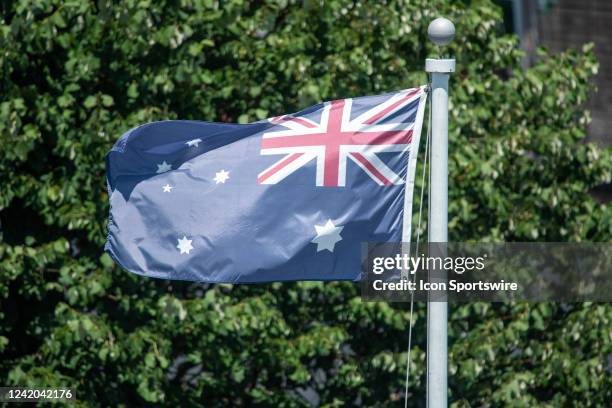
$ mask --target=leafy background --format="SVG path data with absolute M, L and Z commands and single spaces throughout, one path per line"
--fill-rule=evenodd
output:
M 501 11 L 489 1 L 352 1 L 128 0 L 121 2 L 99 1 L 20 0 L 0 3 L 0 334 L 0 384 L 28 386 L 75 386 L 82 406 L 190 405 L 195 406 L 402 406 L 409 315 L 407 304 L 361 303 L 357 287 L 349 283 L 305 283 L 240 286 L 192 284 L 145 279 L 119 270 L 103 252 L 108 208 L 103 157 L 121 133 L 142 122 L 171 118 L 245 122 L 300 109 L 321 100 L 384 92 L 424 84 L 423 59 L 443 53 L 455 55 L 459 71 L 451 78 L 450 236 L 453 241 L 611 241 L 612 213 L 609 205 L 593 201 L 588 190 L 611 181 L 612 153 L 583 142 L 589 115 L 583 108 L 598 66 L 590 47 L 553 56 L 542 50 L 538 64 L 527 70 L 521 69 L 517 38 L 503 33 Z M 609 406 L 612 396 L 612 308 L 609 304 L 473 303 L 450 305 L 450 400 L 454 406 Z M 425 304 L 416 304 L 411 406 L 425 406 Z M 441 14 L 454 20 L 458 37 L 447 50 L 437 50 L 426 40 L 427 23 Z

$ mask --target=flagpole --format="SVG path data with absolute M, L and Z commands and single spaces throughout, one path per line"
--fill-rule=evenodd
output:
M 431 73 L 431 107 L 432 111 L 431 136 L 431 158 L 428 229 L 429 233 L 429 242 L 447 243 L 448 219 L 448 84 L 450 73 L 455 71 L 455 59 L 431 59 L 427 58 L 426 63 L 426 72 Z M 427 408 L 446 408 L 448 404 L 448 382 L 447 378 L 448 366 L 448 344 L 447 339 L 448 309 L 445 296 L 442 300 L 428 301 L 427 338 Z M 431 22 L 428 28 L 429 39 L 438 46 L 447 45 L 455 35 L 455 28 L 452 22 L 444 18 L 438 18 Z

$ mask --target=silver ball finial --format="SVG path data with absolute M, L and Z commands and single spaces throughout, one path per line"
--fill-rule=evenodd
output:
M 455 27 L 453 23 L 449 20 L 441 17 L 437 18 L 430 23 L 428 27 L 428 36 L 431 41 L 437 45 L 445 45 L 451 42 L 454 37 L 455 33 Z

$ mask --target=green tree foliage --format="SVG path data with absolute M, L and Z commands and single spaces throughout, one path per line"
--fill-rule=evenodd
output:
M 609 241 L 612 236 L 611 207 L 593 201 L 587 191 L 611 179 L 611 153 L 583 142 L 589 114 L 583 109 L 597 65 L 590 47 L 553 56 L 543 52 L 539 63 L 529 70 L 521 69 L 517 38 L 501 33 L 501 12 L 488 1 L 347 1 L 140 0 L 110 1 L 19 0 L 0 3 L 0 215 L 4 234 L 0 244 L 0 384 L 37 386 L 74 385 L 82 405 L 301 406 L 398 406 L 402 396 L 409 313 L 405 304 L 361 303 L 358 288 L 349 283 L 308 283 L 241 286 L 212 286 L 145 279 L 118 269 L 102 251 L 108 209 L 103 157 L 121 133 L 142 122 L 171 118 L 246 122 L 303 108 L 321 100 L 390 91 L 425 83 L 424 58 L 439 54 L 426 39 L 426 26 L 440 14 L 455 20 L 458 36 L 447 52 L 457 57 L 458 70 L 451 80 L 450 234 L 453 240 L 510 241 Z M 593 304 L 518 304 L 452 304 L 450 318 L 450 398 L 456 406 L 607 406 L 612 400 L 612 306 Z M 425 307 L 417 303 L 410 403 L 424 406 Z

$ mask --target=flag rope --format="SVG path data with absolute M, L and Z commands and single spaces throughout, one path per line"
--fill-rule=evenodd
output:
M 418 256 L 418 250 L 420 239 L 422 215 L 425 185 L 425 177 L 426 177 L 429 152 L 429 145 L 431 133 L 432 118 L 431 99 L 429 102 L 428 122 L 425 149 L 425 156 L 422 174 L 422 179 L 420 197 L 417 230 L 417 234 L 415 244 L 415 255 Z M 412 337 L 414 302 L 414 291 L 411 291 L 410 302 L 409 327 L 408 340 L 407 360 L 405 384 L 405 399 L 404 407 L 407 408 L 408 404 L 410 369 Z M 412 282 L 416 282 L 416 271 L 414 271 Z M 427 91 L 431 90 L 430 80 L 427 87 Z

